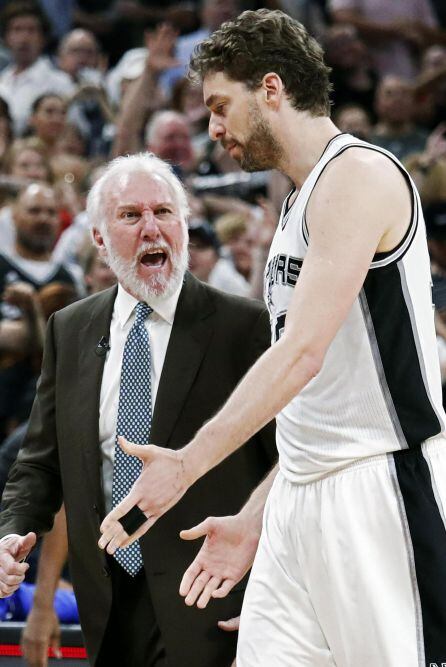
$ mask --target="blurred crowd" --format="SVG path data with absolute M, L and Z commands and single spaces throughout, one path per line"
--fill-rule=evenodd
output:
M 264 6 L 281 9 L 302 22 L 323 45 L 332 73 L 332 116 L 340 130 L 390 150 L 402 161 L 417 184 L 425 213 L 434 279 L 439 354 L 446 379 L 446 4 L 441 0 L 270 0 L 261 5 L 252 0 L 164 0 L 163 4 L 147 0 L 0 0 L 0 493 L 20 445 L 34 395 L 41 361 L 45 323 L 52 313 L 76 300 L 113 285 L 116 278 L 93 249 L 85 209 L 85 196 L 107 162 L 115 156 L 149 150 L 170 163 L 185 184 L 190 197 L 190 270 L 200 279 L 231 293 L 262 299 L 262 280 L 267 254 L 283 200 L 290 187 L 288 180 L 277 172 L 246 174 L 207 134 L 208 113 L 199 90 L 187 78 L 187 63 L 195 46 L 222 23 L 245 10 Z

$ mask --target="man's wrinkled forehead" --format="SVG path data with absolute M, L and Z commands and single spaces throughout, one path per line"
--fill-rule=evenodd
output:
M 104 193 L 106 205 L 114 209 L 115 207 L 124 203 L 143 203 L 149 201 L 158 200 L 165 203 L 170 202 L 177 209 L 175 197 L 169 184 L 158 174 L 149 174 L 142 172 L 132 172 L 130 173 L 122 173 L 109 179 L 105 186 Z

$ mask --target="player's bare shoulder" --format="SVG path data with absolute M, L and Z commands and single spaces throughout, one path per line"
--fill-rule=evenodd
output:
M 330 161 L 322 173 L 315 187 L 308 205 L 307 217 L 309 226 L 318 220 L 323 210 L 334 220 L 338 219 L 347 225 L 350 218 L 355 225 L 367 227 L 372 225 L 381 229 L 381 238 L 377 251 L 386 251 L 392 249 L 404 235 L 410 223 L 412 206 L 412 195 L 407 180 L 402 171 L 392 159 L 379 151 L 364 147 L 350 147 Z

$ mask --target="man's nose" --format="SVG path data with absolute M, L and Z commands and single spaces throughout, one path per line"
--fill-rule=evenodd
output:
M 153 239 L 159 236 L 160 232 L 157 220 L 152 210 L 145 209 L 142 214 L 141 223 L 142 221 L 141 235 L 145 238 Z
M 209 125 L 208 129 L 211 140 L 216 141 L 221 140 L 225 133 L 225 128 L 221 121 L 217 118 L 215 118 L 212 113 L 209 121 Z

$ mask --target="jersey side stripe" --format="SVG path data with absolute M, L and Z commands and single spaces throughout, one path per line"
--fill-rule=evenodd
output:
M 425 440 L 438 434 L 442 429 L 442 423 L 428 391 L 420 343 L 410 312 L 411 304 L 407 302 L 407 292 L 403 284 L 404 272 L 394 263 L 377 271 L 369 272 L 364 283 L 363 290 L 372 322 L 380 359 L 397 417 L 406 441 L 409 447 L 417 446 Z M 395 326 L 395 322 L 399 322 L 401 326 Z

